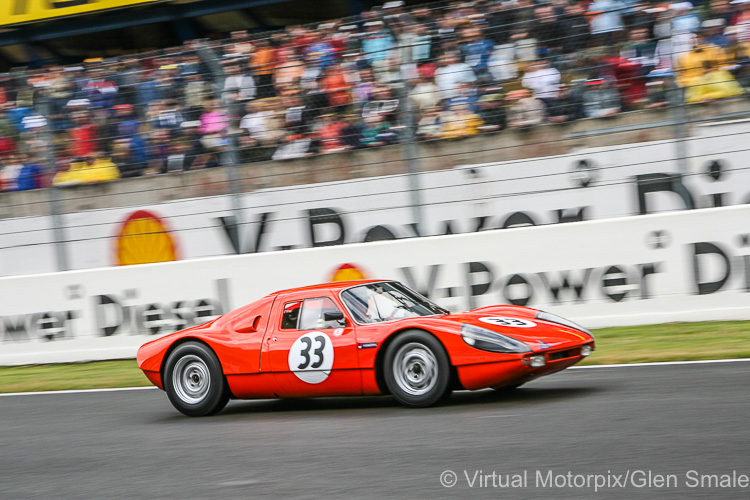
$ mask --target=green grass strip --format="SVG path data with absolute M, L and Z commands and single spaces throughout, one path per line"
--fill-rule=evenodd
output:
M 591 357 L 581 363 L 587 365 L 618 364 L 649 362 L 706 360 L 750 357 L 750 321 L 733 321 L 727 322 L 674 323 L 654 325 L 606 328 L 593 331 L 596 338 L 597 349 Z
M 597 349 L 591 357 L 583 361 L 582 365 L 620 364 L 648 362 L 704 360 L 735 358 L 750 358 L 750 321 L 726 322 L 676 323 L 642 326 L 608 328 L 595 330 Z M 137 366 L 135 360 L 116 360 L 99 362 L 8 367 L 0 367 L 0 393 L 132 387 L 151 385 Z
M 6 393 L 87 389 L 132 387 L 152 385 L 138 367 L 135 360 L 115 360 L 108 361 L 47 365 L 38 365 L 7 367 L 0 367 L 0 393 Z

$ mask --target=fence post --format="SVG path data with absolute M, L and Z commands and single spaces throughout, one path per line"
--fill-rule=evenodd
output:
M 680 173 L 685 174 L 689 173 L 688 161 L 687 140 L 689 136 L 689 132 L 690 116 L 687 109 L 684 97 L 685 93 L 683 89 L 677 84 L 677 77 L 675 68 L 675 75 L 667 79 L 668 85 L 668 100 L 673 130 L 673 134 L 675 146 L 675 152 L 678 169 Z
M 411 204 L 412 217 L 418 235 L 422 235 L 422 208 L 419 176 L 420 170 L 419 160 L 415 141 L 416 133 L 416 122 L 414 114 L 414 110 L 408 94 L 408 83 L 404 78 L 403 67 L 400 74 L 402 79 L 398 88 L 398 92 L 400 101 L 400 112 L 402 123 L 402 132 L 401 137 L 402 153 L 407 163 L 407 171 Z
M 230 201 L 232 216 L 228 217 L 226 229 L 238 253 L 246 253 L 244 246 L 241 244 L 240 231 L 242 224 L 242 207 L 239 165 L 237 134 L 230 123 L 228 132 L 229 147 L 225 154 L 229 161 L 223 163 L 229 179 L 230 193 Z M 224 70 L 218 62 L 215 52 L 206 46 L 205 42 L 201 42 L 197 49 L 199 56 L 206 64 L 214 77 L 213 92 L 215 99 L 227 108 L 223 92 L 225 77 Z
M 51 218 L 57 267 L 57 271 L 65 271 L 70 270 L 65 235 L 65 230 L 61 206 L 60 188 L 52 184 L 47 190 L 49 206 L 49 212 Z M 53 177 L 56 172 L 56 163 L 52 135 L 49 131 L 49 120 L 44 127 L 43 134 L 45 145 L 44 147 L 48 173 Z

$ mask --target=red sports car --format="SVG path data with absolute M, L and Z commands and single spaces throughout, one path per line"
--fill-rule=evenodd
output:
M 562 370 L 590 355 L 595 346 L 592 334 L 575 323 L 549 313 L 519 306 L 491 306 L 453 314 L 396 281 L 367 280 L 332 283 L 277 292 L 204 324 L 162 337 L 143 345 L 137 353 L 137 363 L 152 383 L 164 390 L 177 410 L 189 416 L 211 415 L 221 410 L 231 398 L 247 399 L 390 394 L 407 407 L 427 407 L 447 398 L 453 389 L 514 388 L 530 380 Z

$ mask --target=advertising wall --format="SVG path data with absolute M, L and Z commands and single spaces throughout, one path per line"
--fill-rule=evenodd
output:
M 750 319 L 750 205 L 573 223 L 482 232 L 476 233 L 211 258 L 135 266 L 0 278 L 0 364 L 22 364 L 134 357 L 137 347 L 147 340 L 201 322 L 279 289 L 325 282 L 338 277 L 362 277 L 399 280 L 454 311 L 499 303 L 511 303 L 549 310 L 591 327 L 705 320 Z
M 232 203 L 228 196 L 176 200 L 158 205 L 92 210 L 62 216 L 67 250 L 71 269 L 87 269 L 136 262 L 153 262 L 314 247 L 377 240 L 410 238 L 414 236 L 470 233 L 493 229 L 612 218 L 635 214 L 736 205 L 750 202 L 750 169 L 746 164 L 743 142 L 750 131 L 749 121 L 733 121 L 696 127 L 698 135 L 686 141 L 687 158 L 682 163 L 675 160 L 676 145 L 671 141 L 648 142 L 574 151 L 566 155 L 458 167 L 419 174 L 422 224 L 415 224 L 407 176 L 399 175 L 260 190 L 242 195 L 240 204 L 243 208 L 238 237 L 228 230 Z M 56 271 L 53 224 L 47 217 L 0 220 L 0 276 Z M 148 237 L 122 237 L 135 234 L 137 213 L 149 220 L 141 232 Z

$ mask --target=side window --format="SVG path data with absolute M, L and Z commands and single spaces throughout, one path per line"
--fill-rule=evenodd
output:
M 282 315 L 282 320 L 281 329 L 297 329 L 298 322 L 300 310 L 302 304 L 301 300 L 285 304 Z
M 336 305 L 330 298 L 323 297 L 319 298 L 305 299 L 302 305 L 299 319 L 298 330 L 305 330 L 323 329 L 336 328 L 345 326 L 345 320 L 325 320 L 325 313 L 330 313 L 341 312 Z

